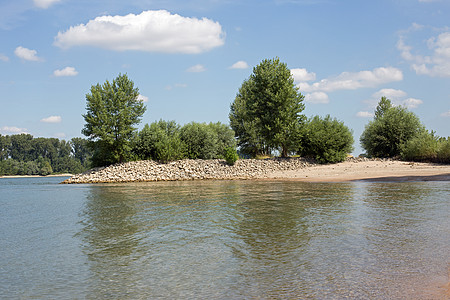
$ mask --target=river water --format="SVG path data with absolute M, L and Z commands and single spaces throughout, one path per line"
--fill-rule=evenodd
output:
M 155 298 L 184 299 L 272 299 L 276 298 L 325 299 L 359 298 L 382 299 L 445 299 L 442 288 L 448 281 L 450 262 L 450 182 L 392 182 L 306 183 L 287 181 L 220 181 L 174 182 L 80 185 L 58 185 L 64 178 L 0 178 L 0 299 L 150 299 Z

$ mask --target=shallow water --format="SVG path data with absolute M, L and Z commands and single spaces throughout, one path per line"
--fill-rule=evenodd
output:
M 174 182 L 96 185 L 57 185 L 65 178 L 13 178 L 0 181 L 0 298 L 144 299 L 149 298 L 214 298 L 219 299 L 270 298 L 337 299 L 346 297 L 380 299 L 408 299 L 439 298 L 442 292 L 439 287 L 447 283 L 450 264 L 450 182 L 375 183 L 365 182 L 337 183 L 316 183 L 256 181 L 228 181 Z

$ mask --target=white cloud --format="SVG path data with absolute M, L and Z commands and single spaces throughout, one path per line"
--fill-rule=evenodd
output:
M 61 139 L 61 138 L 65 138 L 66 136 L 66 134 L 61 132 L 57 133 L 55 133 L 54 136 Z
M 367 111 L 360 111 L 358 112 L 357 112 L 356 116 L 358 117 L 365 118 L 369 118 L 374 116 L 374 114 Z
M 24 60 L 33 61 L 38 61 L 43 60 L 37 56 L 37 51 L 22 47 L 23 46 L 20 46 L 15 49 L 14 54 L 18 57 Z
M 148 97 L 141 94 L 138 95 L 138 100 L 143 101 L 141 102 L 145 102 L 144 103 L 149 101 L 149 98 Z
M 76 68 L 70 67 L 66 67 L 66 68 L 59 70 L 55 70 L 53 74 L 57 77 L 68 76 L 76 76 L 78 73 L 79 72 L 74 69 Z
M 9 57 L 8 57 L 5 55 L 1 53 L 0 54 L 0 60 L 5 62 L 9 61 Z
M 383 97 L 383 96 L 391 100 L 395 101 L 403 98 L 407 96 L 407 93 L 401 90 L 391 89 L 382 89 L 372 95 L 373 98 L 378 99 L 377 101 Z
M 305 101 L 310 103 L 319 104 L 325 104 L 329 103 L 329 98 L 327 94 L 323 92 L 312 92 L 314 93 L 309 93 L 305 95 Z
M 33 0 L 33 1 L 35 5 L 36 6 L 40 8 L 46 9 L 55 3 L 60 2 L 60 0 Z
M 153 11 L 149 10 L 138 15 L 130 14 L 123 16 L 102 16 L 83 24 L 71 27 L 66 32 L 59 32 L 55 38 L 55 45 L 62 48 L 67 48 L 86 45 L 119 51 L 132 50 L 169 53 L 201 53 L 223 45 L 225 36 L 219 23 L 206 18 L 201 19 L 184 17 L 164 10 Z
M 13 126 L 2 126 L 4 127 L 0 127 L 0 132 L 4 134 L 15 134 L 28 133 L 28 130 L 25 128 L 20 128 Z
M 199 64 L 192 66 L 187 69 L 186 71 L 189 72 L 193 72 L 195 73 L 202 72 L 206 71 L 206 69 L 203 65 Z
M 393 89 L 382 89 L 372 94 L 371 98 L 365 101 L 370 108 L 375 108 L 382 97 L 385 97 L 391 100 L 392 104 L 398 106 L 404 106 L 409 109 L 413 109 L 424 103 L 421 99 L 411 98 L 406 98 L 407 94 L 405 91 Z
M 230 65 L 230 69 L 246 69 L 250 66 L 246 63 L 248 62 L 243 61 L 239 61 L 235 63 L 231 66 Z
M 401 104 L 402 105 L 408 108 L 408 109 L 412 109 L 416 108 L 421 104 L 423 104 L 423 101 L 419 99 L 411 98 L 409 98 L 402 101 Z
M 413 54 L 413 47 L 406 44 L 404 35 L 401 35 L 397 44 L 397 48 L 400 52 L 402 58 L 411 63 L 411 67 L 418 75 L 426 75 L 434 77 L 450 77 L 450 32 L 443 32 L 436 37 L 432 37 L 427 40 L 427 46 L 430 52 L 429 55 L 419 55 Z M 416 30 L 422 29 L 424 27 L 416 27 Z M 406 33 L 410 33 L 410 31 L 406 31 Z
M 49 116 L 49 117 L 41 119 L 40 121 L 46 123 L 60 123 L 62 120 L 61 116 Z
M 175 88 L 186 88 L 188 85 L 184 83 L 177 83 L 173 85 L 168 85 L 164 88 L 167 90 L 171 90 Z
M 446 117 L 450 117 L 450 109 L 449 111 L 442 113 L 441 116 Z
M 299 84 L 300 91 L 305 92 L 330 92 L 338 90 L 353 90 L 361 88 L 374 87 L 383 84 L 396 81 L 401 81 L 403 77 L 402 71 L 396 68 L 390 67 L 379 67 L 381 68 L 376 68 L 371 71 L 349 72 L 344 72 L 337 76 L 322 80 L 313 84 L 309 84 L 304 82 Z
M 294 79 L 295 84 L 296 83 L 299 83 L 308 81 L 312 81 L 316 79 L 316 74 L 313 72 L 309 72 L 304 68 L 298 68 L 294 69 L 291 69 L 291 73 Z

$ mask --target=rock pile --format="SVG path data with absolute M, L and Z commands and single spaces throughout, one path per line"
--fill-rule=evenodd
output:
M 270 173 L 276 171 L 294 170 L 314 165 L 315 164 L 303 158 L 272 158 L 263 160 L 249 159 L 238 160 L 233 166 L 228 165 L 224 160 L 184 160 L 176 161 L 165 164 L 148 160 L 123 163 L 113 165 L 101 168 L 96 168 L 74 176 L 62 182 L 66 184 L 79 183 L 105 183 L 128 182 L 164 181 L 187 180 L 212 179 L 245 179 L 264 178 Z

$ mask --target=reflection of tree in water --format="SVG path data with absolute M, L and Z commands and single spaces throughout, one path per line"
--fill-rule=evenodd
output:
M 329 184 L 324 185 L 289 182 L 262 182 L 249 185 L 247 190 L 241 190 L 241 203 L 237 208 L 242 215 L 240 224 L 235 229 L 237 235 L 246 243 L 235 251 L 235 255 L 241 262 L 241 271 L 243 276 L 240 288 L 250 291 L 250 295 L 258 297 L 276 296 L 281 297 L 291 297 L 308 295 L 312 296 L 317 295 L 314 286 L 321 278 L 314 274 L 315 238 L 324 236 L 340 234 L 336 228 L 333 220 L 330 224 L 330 216 L 335 219 L 344 216 L 347 210 L 348 201 L 352 196 L 352 186 L 340 184 L 335 185 Z
M 78 234 L 82 241 L 83 250 L 91 263 L 90 267 L 92 274 L 92 298 L 102 298 L 110 296 L 119 297 L 131 297 L 137 279 L 133 266 L 139 258 L 142 252 L 139 248 L 139 240 L 137 234 L 140 225 L 136 221 L 134 217 L 136 213 L 135 204 L 127 192 L 123 192 L 121 186 L 92 186 L 82 213 L 81 230 Z

